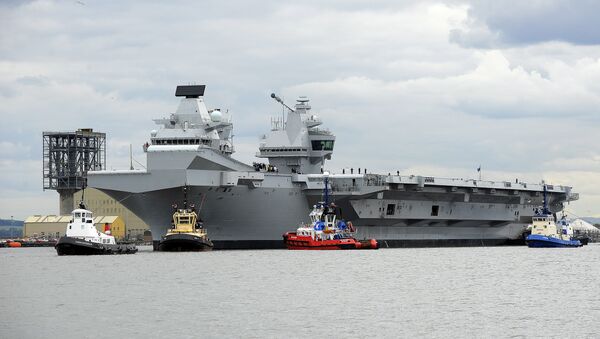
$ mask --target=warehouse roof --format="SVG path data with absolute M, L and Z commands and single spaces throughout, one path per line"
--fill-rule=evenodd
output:
M 34 215 L 26 218 L 24 223 L 68 223 L 71 221 L 71 215 L 65 215 L 61 216 L 53 215 Z M 109 223 L 110 224 L 114 223 L 120 216 L 94 216 L 94 223 L 99 224 Z
M 600 233 L 600 230 L 591 224 L 581 219 L 577 219 L 575 220 L 570 222 L 574 230 L 584 231 L 589 232 Z

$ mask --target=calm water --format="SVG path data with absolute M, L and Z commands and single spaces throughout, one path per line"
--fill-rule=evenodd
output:
M 524 247 L 440 248 L 416 249 L 384 249 L 377 251 L 219 251 L 204 253 L 158 253 L 146 248 L 134 255 L 116 256 L 58 257 L 53 248 L 0 249 L 0 338 L 188 337 L 397 337 L 600 337 L 600 245 L 592 244 L 578 249 L 531 249 Z

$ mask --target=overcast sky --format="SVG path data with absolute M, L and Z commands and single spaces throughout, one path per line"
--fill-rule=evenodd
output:
M 133 144 L 135 159 L 146 164 L 141 147 L 154 127 L 152 119 L 166 116 L 179 105 L 173 93 L 177 84 L 206 84 L 205 101 L 209 107 L 227 109 L 233 114 L 236 158 L 250 163 L 258 147 L 258 137 L 270 129 L 269 119 L 282 111 L 268 95 L 275 91 L 292 105 L 299 94 L 309 96 L 313 110 L 337 136 L 335 152 L 327 167 L 335 172 L 344 167 L 362 167 L 374 172 L 474 178 L 481 163 L 484 179 L 514 181 L 514 179 L 572 185 L 581 200 L 566 207 L 578 216 L 600 216 L 600 19 L 600 2 L 594 1 L 346 1 L 302 1 L 295 5 L 280 1 L 126 1 L 2 1 L 0 9 L 0 218 L 22 219 L 30 214 L 54 214 L 58 212 L 58 193 L 42 190 L 42 131 L 71 131 L 85 126 L 107 133 L 107 167 L 128 169 L 129 144 Z

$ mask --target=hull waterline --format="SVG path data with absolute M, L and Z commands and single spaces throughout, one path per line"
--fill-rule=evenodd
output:
M 137 248 L 133 245 L 119 244 L 107 244 L 95 243 L 77 238 L 64 236 L 60 238 L 55 247 L 58 255 L 101 255 L 124 254 L 133 254 L 137 252 Z
M 191 251 L 194 252 L 205 251 L 209 251 L 213 249 L 214 245 L 210 240 L 200 237 L 188 234 L 172 234 L 164 237 L 158 244 L 158 251 L 177 252 Z
M 580 247 L 584 245 L 578 240 L 564 240 L 552 237 L 545 236 L 539 235 L 529 235 L 526 240 L 528 247 L 537 248 L 550 248 L 573 247 Z

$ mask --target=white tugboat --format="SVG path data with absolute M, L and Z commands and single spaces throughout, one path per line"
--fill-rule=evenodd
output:
M 526 238 L 526 242 L 529 247 L 581 247 L 582 243 L 577 239 L 574 238 L 572 227 L 564 217 L 557 223 L 554 215 L 551 214 L 547 207 L 547 192 L 546 185 L 544 185 L 543 195 L 544 197 L 542 209 L 537 211 L 535 216 L 533 218 L 533 222 L 531 226 L 531 234 Z
M 137 252 L 135 245 L 125 244 L 117 244 L 115 240 L 114 236 L 98 231 L 94 225 L 92 212 L 86 209 L 82 201 L 78 209 L 72 210 L 72 220 L 67 224 L 66 235 L 60 238 L 55 246 L 58 255 L 89 255 L 112 254 L 132 254 Z M 108 229 L 107 233 L 111 233 Z

